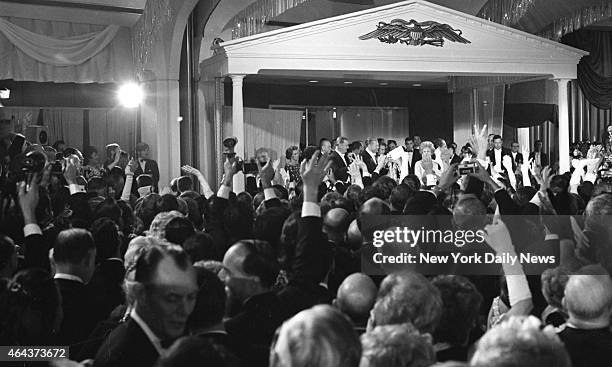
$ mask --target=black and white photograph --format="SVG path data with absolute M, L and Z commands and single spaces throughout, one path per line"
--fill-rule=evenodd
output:
M 612 0 L 0 0 L 0 366 L 108 367 L 612 367 Z

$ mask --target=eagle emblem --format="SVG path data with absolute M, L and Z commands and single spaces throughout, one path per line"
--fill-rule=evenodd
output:
M 453 42 L 457 42 L 466 44 L 471 42 L 462 36 L 462 31 L 454 28 L 447 24 L 443 24 L 433 21 L 418 22 L 413 19 L 406 21 L 402 19 L 394 19 L 389 23 L 381 22 L 377 25 L 377 29 L 358 38 L 364 40 L 378 38 L 381 42 L 390 43 L 390 44 L 399 42 L 408 45 L 414 46 L 431 45 L 439 47 L 443 47 L 445 39 Z

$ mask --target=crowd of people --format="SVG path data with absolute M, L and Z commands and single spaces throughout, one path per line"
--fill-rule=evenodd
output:
M 58 366 L 224 366 L 319 367 L 522 366 L 608 366 L 612 361 L 612 249 L 612 184 L 592 164 L 576 162 L 570 172 L 558 172 L 538 141 L 531 153 L 514 142 L 506 150 L 500 135 L 486 135 L 486 125 L 460 147 L 441 138 L 426 141 L 417 136 L 404 139 L 404 145 L 373 138 L 349 143 L 346 138 L 322 139 L 319 146 L 289 147 L 283 160 L 271 159 L 269 149 L 259 149 L 253 161 L 258 170 L 247 170 L 244 161 L 228 150 L 219 187 L 213 190 L 217 180 L 190 166 L 181 167 L 184 175 L 162 183 L 148 145 L 139 143 L 133 159 L 116 144 L 108 144 L 103 158 L 94 147 L 80 150 L 57 141 L 52 147 L 30 144 L 21 135 L 0 136 L 1 182 L 0 243 L 0 346 L 69 346 L 69 359 L 53 361 Z M 519 254 L 526 246 L 552 248 L 559 260 L 540 275 L 529 274 L 521 265 L 500 264 L 496 275 L 426 274 L 406 269 L 379 276 L 363 273 L 361 261 L 373 249 L 363 219 L 370 215 L 403 215 L 441 215 L 460 225 L 483 229 L 489 250 L 498 254 Z M 234 177 L 246 173 L 245 188 L 233 188 Z M 466 215 L 493 220 L 479 223 L 460 221 Z

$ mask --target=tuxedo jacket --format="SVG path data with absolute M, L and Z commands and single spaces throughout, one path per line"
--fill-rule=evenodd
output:
M 145 162 L 145 167 L 143 172 L 142 168 L 139 161 L 138 166 L 134 174 L 135 180 L 139 175 L 144 174 L 148 174 L 152 176 L 153 182 L 153 187 L 155 192 L 158 192 L 158 184 L 160 176 L 159 171 L 158 165 L 156 161 L 147 159 Z M 137 186 L 136 185 L 134 180 L 134 182 L 133 187 Z
M 495 150 L 493 149 L 489 150 L 487 150 L 487 155 L 489 158 L 492 166 L 494 166 L 499 162 L 496 162 L 495 154 Z M 509 155 L 511 156 L 511 152 L 509 149 L 502 147 L 501 152 L 501 154 L 502 160 L 504 156 Z
M 339 153 L 334 150 L 330 154 L 330 159 L 332 162 L 331 168 L 334 175 L 335 180 L 338 181 L 347 182 L 349 178 L 348 167 L 342 158 Z M 345 154 L 345 159 L 348 164 L 348 158 Z
M 510 154 L 510 155 L 512 159 L 513 169 L 515 172 L 519 164 L 523 164 L 524 163 L 524 159 L 522 153 L 518 152 L 517 151 L 516 157 L 513 158 L 512 153 L 511 151 Z
M 139 325 L 130 317 L 127 321 L 121 324 L 111 332 L 97 352 L 93 366 L 96 367 L 130 367 L 134 366 L 145 367 L 153 366 L 160 355 Z

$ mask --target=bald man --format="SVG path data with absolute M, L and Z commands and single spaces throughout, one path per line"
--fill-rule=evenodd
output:
M 564 343 L 569 353 L 574 367 L 599 366 L 609 366 L 612 360 L 612 334 L 609 329 L 612 310 L 612 280 L 605 270 L 597 271 L 579 271 L 579 274 L 590 273 L 586 275 L 572 275 L 567 283 L 562 304 L 568 313 L 569 318 L 559 336 Z
M 342 281 L 350 274 L 360 271 L 361 264 L 359 254 L 351 250 L 347 243 L 347 233 L 350 223 L 350 214 L 345 209 L 339 208 L 334 208 L 327 212 L 323 220 L 323 232 L 327 234 L 328 240 L 333 247 L 334 251 L 334 265 L 329 275 L 328 282 L 329 290 L 334 295 Z
M 354 273 L 346 278 L 339 287 L 336 298 L 333 304 L 341 311 L 350 318 L 355 330 L 359 335 L 365 333 L 368 318 L 376 300 L 377 292 L 377 287 L 370 277 L 362 273 Z
M 361 246 L 363 239 L 356 219 L 354 219 L 350 224 L 347 233 L 347 241 L 351 248 L 353 249 L 357 249 Z
M 336 244 L 344 244 L 346 239 L 347 231 L 349 227 L 350 223 L 350 214 L 345 209 L 339 208 L 333 208 L 326 213 L 323 222 L 323 232 L 327 234 L 329 241 Z

